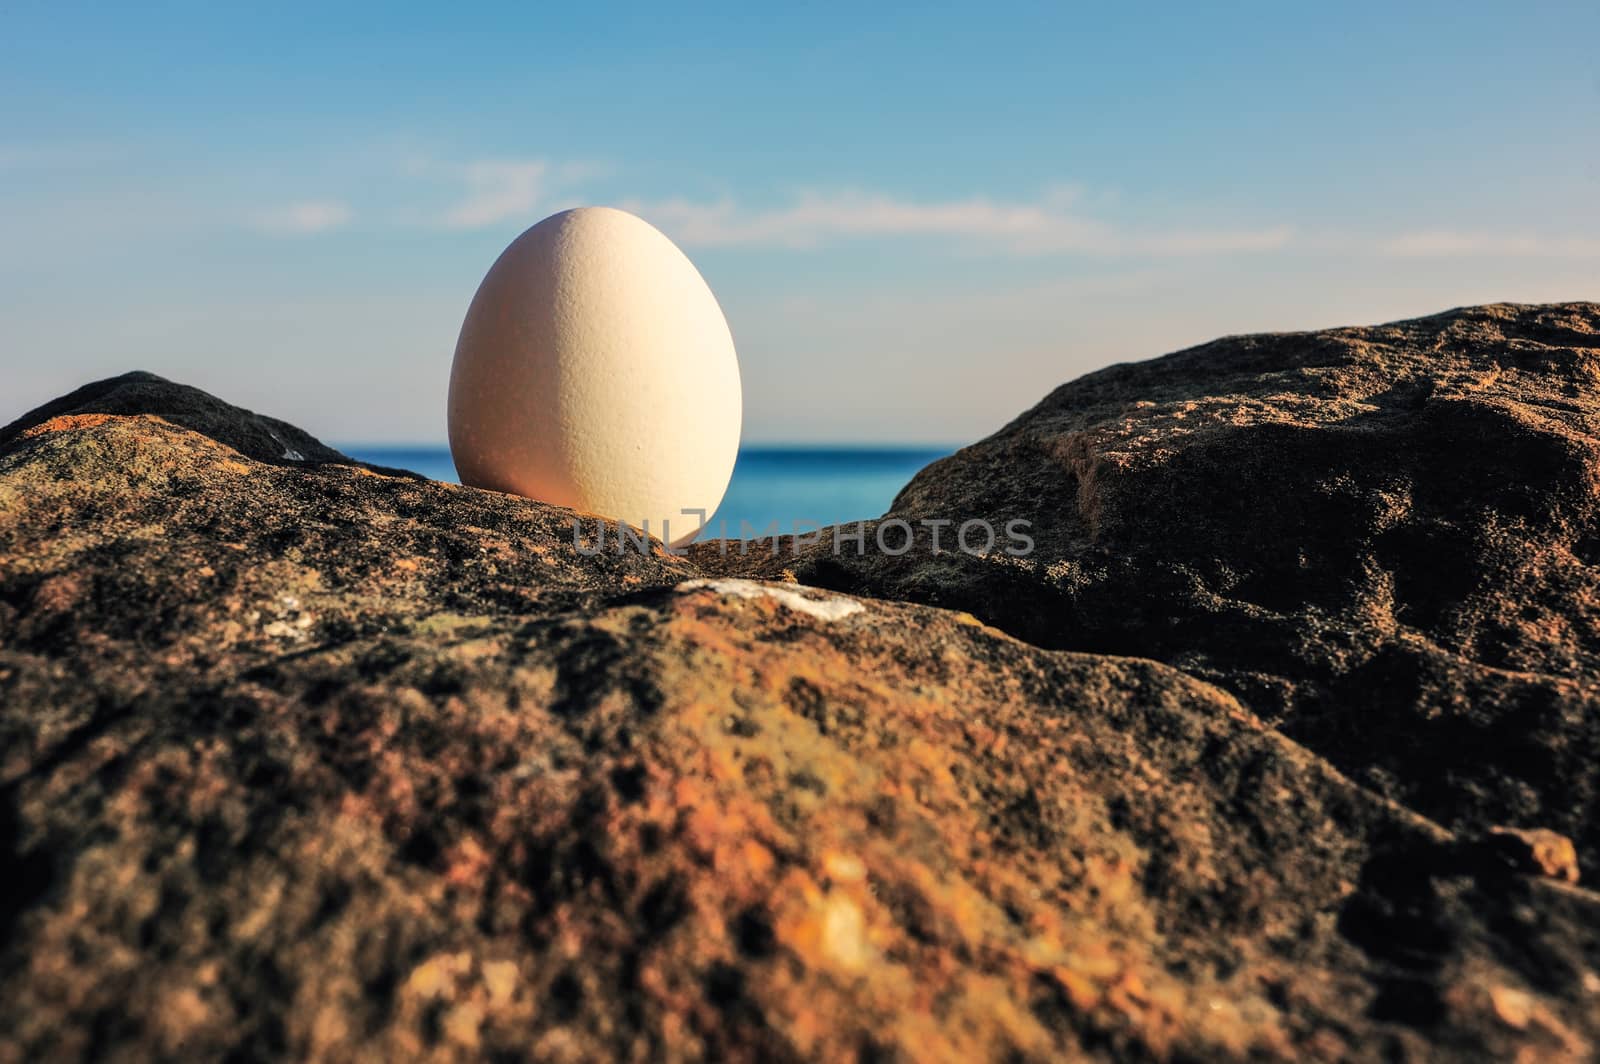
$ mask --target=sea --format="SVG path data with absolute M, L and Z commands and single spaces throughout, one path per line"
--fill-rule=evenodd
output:
M 767 535 L 774 521 L 782 533 L 878 517 L 888 510 L 898 491 L 924 466 L 953 452 L 957 446 L 783 446 L 759 445 L 741 447 L 725 497 L 699 538 L 749 538 Z M 441 446 L 341 446 L 344 453 L 367 462 L 411 471 L 432 479 L 459 484 L 449 450 Z

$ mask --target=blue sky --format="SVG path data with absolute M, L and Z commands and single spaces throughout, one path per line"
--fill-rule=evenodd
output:
M 215 5 L 0 4 L 0 422 L 96 376 L 147 367 L 344 442 L 442 441 L 445 379 L 460 319 L 481 276 L 507 241 L 549 212 L 586 202 L 629 206 L 676 239 L 705 274 L 731 321 L 745 378 L 747 441 L 968 441 L 994 430 L 1062 381 L 1109 363 L 1159 354 L 1227 333 L 1380 321 L 1484 301 L 1600 298 L 1600 4 L 1105 5 L 510 5 L 497 9 L 290 6 L 223 12 Z

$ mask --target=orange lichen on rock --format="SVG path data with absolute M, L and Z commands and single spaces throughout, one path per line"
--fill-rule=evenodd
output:
M 23 430 L 20 434 L 21 438 L 34 438 L 53 433 L 91 428 L 103 425 L 112 420 L 112 415 L 94 413 L 90 414 L 59 415 L 31 426 Z

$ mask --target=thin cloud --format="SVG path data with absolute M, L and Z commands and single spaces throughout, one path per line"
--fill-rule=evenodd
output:
M 632 202 L 624 205 L 658 224 L 686 244 L 701 246 L 755 246 L 805 249 L 862 237 L 942 237 L 977 243 L 1020 254 L 1075 252 L 1108 255 L 1178 256 L 1240 251 L 1269 251 L 1286 247 L 1295 235 L 1289 226 L 1232 230 L 1136 230 L 1093 219 L 1071 209 L 1073 196 L 1059 193 L 1035 203 L 1007 203 L 983 197 L 919 203 L 883 195 L 855 193 L 831 194 L 807 193 L 791 205 L 770 209 L 746 209 L 730 199 L 707 204 L 680 199 L 650 203 Z
M 1420 258 L 1485 256 L 1531 258 L 1600 258 L 1600 238 L 1577 236 L 1545 236 L 1522 234 L 1498 234 L 1468 231 L 1435 230 L 1403 234 L 1380 243 L 1379 251 L 1386 256 Z
M 468 189 L 464 198 L 444 214 L 445 226 L 457 229 L 475 229 L 492 225 L 508 219 L 528 217 L 540 200 L 550 171 L 549 163 L 541 160 L 516 160 L 494 161 L 485 160 L 466 164 L 464 174 Z
M 299 236 L 317 234 L 341 228 L 349 223 L 352 217 L 352 211 L 345 203 L 334 201 L 306 201 L 289 204 L 267 212 L 257 219 L 257 227 L 263 231 L 277 235 Z
M 82 169 L 104 164 L 116 159 L 122 154 L 119 148 L 109 143 L 81 142 L 30 144 L 0 143 L 0 172 Z

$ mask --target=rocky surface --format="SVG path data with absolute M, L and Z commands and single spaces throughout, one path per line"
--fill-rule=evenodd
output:
M 902 556 L 813 548 L 750 568 L 834 589 L 962 609 L 1035 645 L 1155 658 L 1232 691 L 1253 711 L 1366 786 L 1453 828 L 1501 822 L 1553 828 L 1573 836 L 1590 879 L 1600 873 L 1600 540 L 1600 305 L 1484 306 L 1380 327 L 1228 338 L 1152 361 L 1112 367 L 1066 384 L 993 436 L 925 469 L 899 495 L 891 513 L 919 531 L 917 548 Z M 928 519 L 1031 520 L 1036 550 L 1026 558 L 932 550 Z
M 923 471 L 894 504 L 897 517 L 1033 521 L 1034 554 L 841 556 L 815 546 L 781 556 L 580 554 L 565 510 L 356 464 L 289 426 L 144 374 L 88 386 L 0 431 L 0 842 L 10 874 L 0 880 L 0 1058 L 571 1059 L 1587 1059 L 1600 1039 L 1600 862 L 1596 789 L 1600 306 L 1484 307 L 1375 329 L 1233 339 L 1073 381 L 995 436 Z

